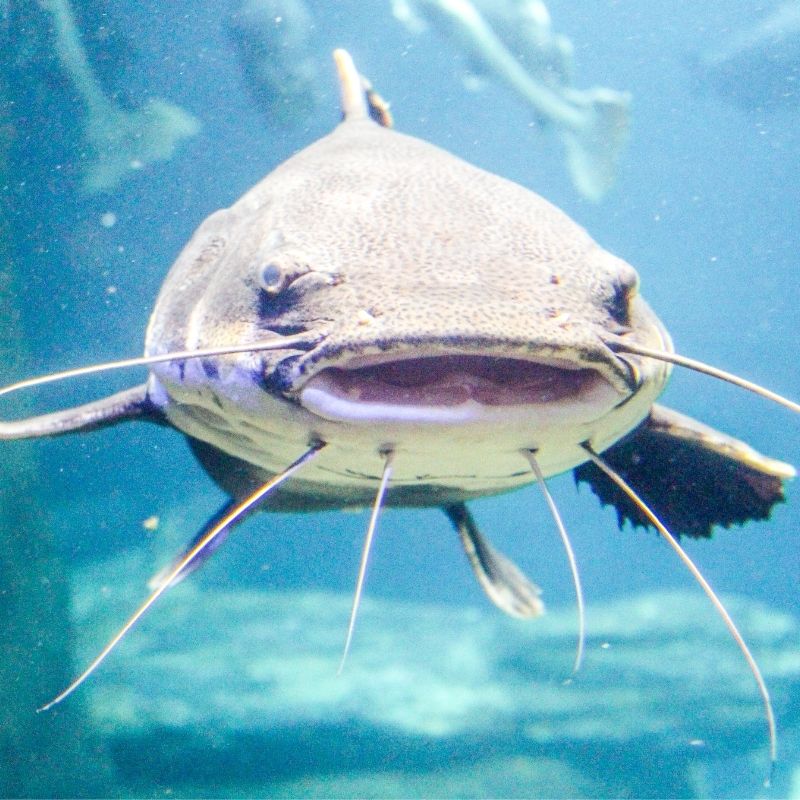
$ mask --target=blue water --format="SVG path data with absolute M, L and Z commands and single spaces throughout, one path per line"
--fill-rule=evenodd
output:
M 800 242 L 800 107 L 744 111 L 692 72 L 696 57 L 718 47 L 768 14 L 772 5 L 729 0 L 714 3 L 551 0 L 554 28 L 574 41 L 577 86 L 603 85 L 632 92 L 632 131 L 615 186 L 599 204 L 583 201 L 571 185 L 557 138 L 534 130 L 526 107 L 504 87 L 490 81 L 480 92 L 465 92 L 457 52 L 432 33 L 413 36 L 392 19 L 388 3 L 316 0 L 308 5 L 315 15 L 314 54 L 323 66 L 332 47 L 343 46 L 391 105 L 397 129 L 435 143 L 492 172 L 511 178 L 548 198 L 588 229 L 596 240 L 640 270 L 643 293 L 669 329 L 680 352 L 732 370 L 790 396 L 800 397 L 800 373 L 796 351 L 800 283 L 796 280 Z M 48 48 L 47 18 L 13 0 L 5 10 L 0 70 L 5 70 L 14 136 L 4 202 L 12 238 L 13 304 L 22 314 L 26 343 L 3 382 L 57 368 L 139 354 L 150 308 L 170 264 L 202 218 L 233 201 L 281 161 L 330 129 L 340 118 L 332 67 L 320 70 L 320 111 L 295 126 L 271 127 L 246 90 L 221 20 L 238 3 L 75 2 L 89 54 L 106 84 L 132 107 L 155 94 L 192 111 L 204 127 L 168 161 L 143 170 L 109 193 L 91 196 L 81 192 L 78 167 L 81 107 Z M 76 570 L 129 549 L 158 548 L 157 535 L 143 532 L 140 520 L 183 505 L 186 540 L 224 500 L 174 432 L 131 424 L 114 430 L 35 444 L 39 501 L 49 512 L 57 555 Z M 244 587 L 351 592 L 365 515 L 322 515 L 255 518 L 238 532 L 196 579 L 201 587 Z M 550 482 L 574 542 L 587 599 L 593 604 L 664 588 L 693 589 L 687 573 L 653 532 L 617 530 L 615 516 L 567 474 Z M 384 514 L 371 565 L 367 592 L 374 597 L 485 607 L 442 515 L 433 510 Z M 800 499 L 792 484 L 770 521 L 718 532 L 711 541 L 686 543 L 716 591 L 761 600 L 777 612 L 796 614 L 800 551 L 795 541 Z M 676 372 L 662 401 L 738 437 L 777 459 L 800 463 L 800 421 L 787 411 L 705 377 Z M 475 513 L 494 541 L 533 575 L 552 608 L 574 603 L 566 560 L 538 492 L 530 490 L 473 504 Z M 139 377 L 112 375 L 31 395 L 27 410 L 47 411 L 132 384 Z M 653 797 L 675 791 L 636 775 L 629 784 Z M 73 776 L 59 777 L 56 764 L 52 794 L 80 792 Z M 789 755 L 779 766 L 779 785 L 787 792 L 793 764 Z M 795 722 L 788 710 L 778 722 L 790 743 Z M 745 794 L 758 789 L 758 774 L 747 772 Z M 109 782 L 108 795 L 126 795 L 135 790 Z M 219 785 L 208 777 L 200 793 L 220 794 Z M 100 223 L 108 212 L 116 216 L 112 228 Z M 626 783 L 616 775 L 608 794 Z

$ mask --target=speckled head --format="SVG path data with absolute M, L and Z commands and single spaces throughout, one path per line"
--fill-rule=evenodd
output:
M 569 439 L 570 452 L 542 456 L 548 472 L 567 468 L 584 457 L 576 446 L 581 436 L 605 447 L 641 420 L 661 389 L 669 369 L 657 362 L 618 357 L 606 344 L 610 337 L 626 336 L 644 345 L 668 349 L 668 336 L 637 292 L 639 279 L 632 267 L 599 247 L 580 226 L 534 192 L 473 166 L 432 145 L 381 126 L 370 117 L 360 87 L 348 97 L 345 80 L 345 120 L 333 132 L 282 164 L 230 208 L 216 213 L 203 223 L 170 272 L 149 325 L 147 351 L 158 352 L 264 340 L 265 336 L 306 332 L 318 338 L 311 348 L 222 358 L 219 363 L 155 369 L 156 377 L 172 400 L 196 405 L 205 394 L 210 415 L 216 402 L 227 421 L 276 413 L 264 396 L 283 404 L 280 413 L 330 443 L 346 425 L 348 443 L 366 434 L 373 452 L 383 443 L 414 449 L 414 438 L 430 441 L 433 429 L 464 435 L 471 425 L 485 439 L 487 429 L 515 420 L 515 432 L 508 435 L 507 448 L 542 447 L 544 440 Z M 191 434 L 251 459 L 254 453 L 231 447 L 229 434 L 208 436 L 196 412 L 172 409 L 172 421 Z

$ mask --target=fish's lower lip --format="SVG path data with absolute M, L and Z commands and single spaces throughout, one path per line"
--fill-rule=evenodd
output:
M 560 409 L 566 412 L 586 411 L 620 401 L 617 393 L 598 371 L 584 368 L 572 369 L 528 360 L 470 355 L 443 355 L 400 359 L 362 366 L 326 368 L 312 377 L 299 393 L 300 402 L 308 410 L 324 418 L 345 421 L 442 423 L 501 419 L 505 413 L 544 413 Z

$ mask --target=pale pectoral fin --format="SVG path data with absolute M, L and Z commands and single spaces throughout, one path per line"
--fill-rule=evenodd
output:
M 146 383 L 96 401 L 57 412 L 11 421 L 0 421 L 0 440 L 6 440 L 54 436 L 76 431 L 92 430 L 128 420 L 140 418 L 155 422 L 164 423 L 164 418 L 148 397 Z
M 747 444 L 670 409 L 655 405 L 647 419 L 626 437 L 603 453 L 603 458 L 630 483 L 675 536 L 710 537 L 714 525 L 728 526 L 750 520 L 768 518 L 774 505 L 784 500 L 783 481 L 796 475 L 792 466 L 761 454 Z M 649 522 L 620 489 L 590 461 L 574 469 L 576 482 L 587 482 L 604 505 L 611 504 L 616 508 L 620 527 L 628 520 L 636 526 L 649 526 Z
M 463 503 L 459 503 L 442 507 L 457 531 L 476 578 L 490 600 L 500 609 L 510 616 L 521 618 L 530 618 L 540 616 L 544 611 L 544 605 L 540 599 L 541 590 L 527 578 L 513 562 L 492 547 L 481 534 L 470 512 Z

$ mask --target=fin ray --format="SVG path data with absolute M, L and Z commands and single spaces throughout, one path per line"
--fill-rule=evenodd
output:
M 639 493 L 664 521 L 673 534 L 702 538 L 711 537 L 714 525 L 728 526 L 751 520 L 768 518 L 774 506 L 784 500 L 783 481 L 795 474 L 790 465 L 762 455 L 745 443 L 657 403 L 641 425 L 602 454 L 607 462 L 626 479 L 635 476 Z M 593 462 L 589 461 L 574 469 L 576 482 L 587 482 L 603 504 L 611 504 L 616 508 L 620 527 L 628 520 L 638 527 L 652 525 L 646 516 Z
M 443 509 L 459 535 L 464 550 L 479 584 L 493 604 L 509 616 L 520 618 L 534 618 L 544 614 L 544 605 L 539 596 L 541 591 L 511 560 L 491 546 L 481 533 L 472 515 L 464 503 L 445 505 Z
M 342 112 L 345 121 L 361 120 L 370 118 L 370 111 L 361 76 L 356 68 L 352 58 L 346 50 L 339 48 L 333 51 L 333 55 L 340 86 Z
M 108 426 L 131 419 L 146 419 L 159 423 L 163 421 L 160 412 L 148 397 L 146 384 L 142 384 L 102 399 L 56 412 L 10 421 L 0 421 L 0 440 L 7 440 L 55 436 L 79 430 L 92 430 Z

